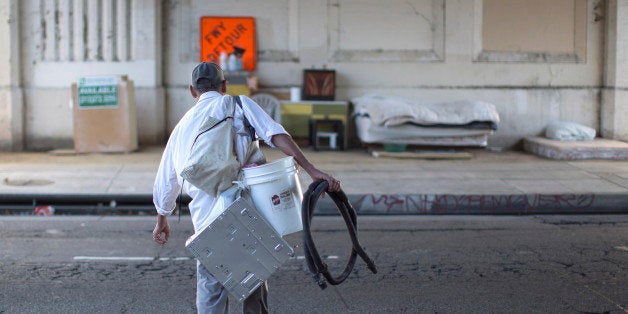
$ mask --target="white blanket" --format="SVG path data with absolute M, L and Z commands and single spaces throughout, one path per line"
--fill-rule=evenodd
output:
M 465 100 L 434 104 L 429 104 L 411 100 L 396 96 L 386 96 L 374 94 L 369 94 L 354 98 L 351 100 L 355 107 L 354 113 L 361 115 L 367 114 L 376 125 L 389 126 L 394 126 L 409 122 L 421 125 L 433 125 L 437 124 L 456 125 L 464 125 L 473 122 L 494 122 L 496 125 L 499 121 L 499 116 L 494 105 L 486 102 Z

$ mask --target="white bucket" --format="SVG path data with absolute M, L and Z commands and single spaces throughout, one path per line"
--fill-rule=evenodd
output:
M 290 90 L 290 98 L 291 102 L 300 102 L 301 100 L 301 88 L 299 87 L 291 87 Z
M 253 203 L 259 212 L 281 236 L 302 230 L 301 209 L 301 205 L 303 197 L 300 183 L 294 162 L 293 157 L 289 156 L 263 165 L 243 169 L 244 181 L 250 192 Z

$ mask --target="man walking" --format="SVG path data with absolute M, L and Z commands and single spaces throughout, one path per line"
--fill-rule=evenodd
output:
M 184 115 L 172 132 L 163 154 L 154 185 L 153 197 L 157 212 L 157 222 L 153 232 L 154 241 L 164 245 L 170 237 L 170 229 L 167 218 L 175 208 L 176 199 L 182 189 L 192 198 L 189 207 L 195 231 L 199 232 L 212 222 L 222 211 L 218 198 L 206 193 L 187 182 L 183 183 L 180 174 L 191 148 L 198 129 L 205 117 L 210 116 L 221 120 L 232 113 L 226 111 L 233 97 L 226 95 L 227 84 L 222 69 L 214 63 L 203 62 L 196 66 L 192 73 L 192 83 L 189 87 L 192 97 L 198 98 L 196 104 Z M 310 163 L 296 144 L 282 126 L 274 121 L 253 101 L 247 97 L 240 95 L 242 106 L 235 106 L 233 125 L 236 134 L 235 139 L 236 156 L 242 167 L 246 161 L 252 140 L 244 123 L 245 116 L 255 129 L 258 136 L 270 146 L 277 148 L 294 159 L 310 176 L 314 181 L 325 180 L 329 182 L 329 192 L 340 190 L 340 182 L 328 174 L 319 170 Z M 228 293 L 203 265 L 197 262 L 197 289 L 196 304 L 199 313 L 228 313 Z M 267 291 L 265 283 L 243 302 L 244 313 L 267 313 Z

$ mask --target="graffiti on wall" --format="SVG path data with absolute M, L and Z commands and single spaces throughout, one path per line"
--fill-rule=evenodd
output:
M 591 194 L 553 195 L 454 195 L 447 194 L 443 195 L 407 195 L 385 194 L 360 195 L 356 200 L 352 200 L 352 204 L 358 213 L 364 213 L 415 214 L 455 214 L 476 213 L 493 214 L 514 213 L 523 214 L 531 212 L 548 211 L 582 211 L 590 208 L 595 203 L 595 195 Z

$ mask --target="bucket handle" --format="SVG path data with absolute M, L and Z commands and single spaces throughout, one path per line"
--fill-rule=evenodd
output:
M 232 184 L 236 185 L 238 189 L 240 192 L 248 189 L 250 187 L 243 182 L 245 181 L 241 181 L 239 180 L 237 181 L 232 181 Z

